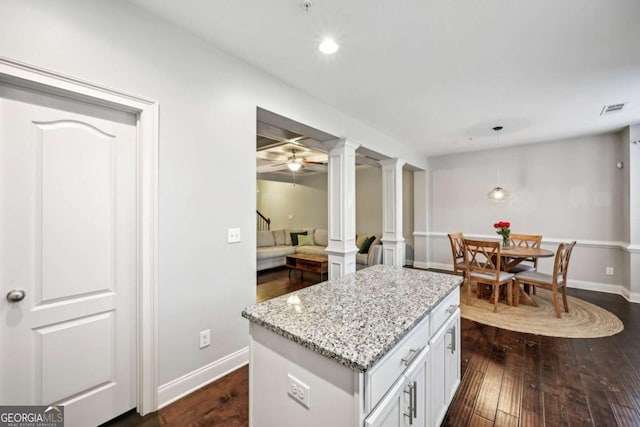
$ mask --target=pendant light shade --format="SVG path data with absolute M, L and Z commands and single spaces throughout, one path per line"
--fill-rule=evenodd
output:
M 506 190 L 501 187 L 497 186 L 498 187 L 493 188 L 488 194 L 489 199 L 498 202 L 506 200 L 509 196 L 509 194 Z
M 503 128 L 502 126 L 497 126 L 492 129 L 496 132 L 497 145 L 496 156 L 496 185 L 487 195 L 489 199 L 495 202 L 502 202 L 509 198 L 509 192 L 500 186 L 500 177 L 499 173 L 500 163 L 499 133 Z

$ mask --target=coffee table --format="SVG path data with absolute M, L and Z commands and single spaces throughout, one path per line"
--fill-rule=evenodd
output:
M 289 267 L 289 278 L 293 269 L 301 271 L 301 278 L 303 278 L 304 271 L 312 272 L 320 274 L 321 282 L 323 279 L 324 275 L 328 273 L 328 257 L 325 255 L 299 254 L 294 254 L 286 257 L 286 266 Z

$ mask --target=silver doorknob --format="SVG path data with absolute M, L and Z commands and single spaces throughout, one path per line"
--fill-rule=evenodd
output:
M 24 299 L 26 295 L 25 291 L 23 290 L 13 289 L 7 293 L 6 298 L 10 303 L 13 303 L 18 302 Z

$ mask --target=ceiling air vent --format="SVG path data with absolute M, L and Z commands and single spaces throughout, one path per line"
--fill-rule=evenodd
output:
M 625 103 L 616 103 L 618 104 L 605 105 L 602 109 L 600 115 L 603 115 L 621 111 L 625 105 Z

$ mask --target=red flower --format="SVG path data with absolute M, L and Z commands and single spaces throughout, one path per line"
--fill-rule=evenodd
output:
M 509 228 L 510 226 L 510 222 L 504 221 L 498 221 L 500 222 L 493 224 L 494 228 Z

